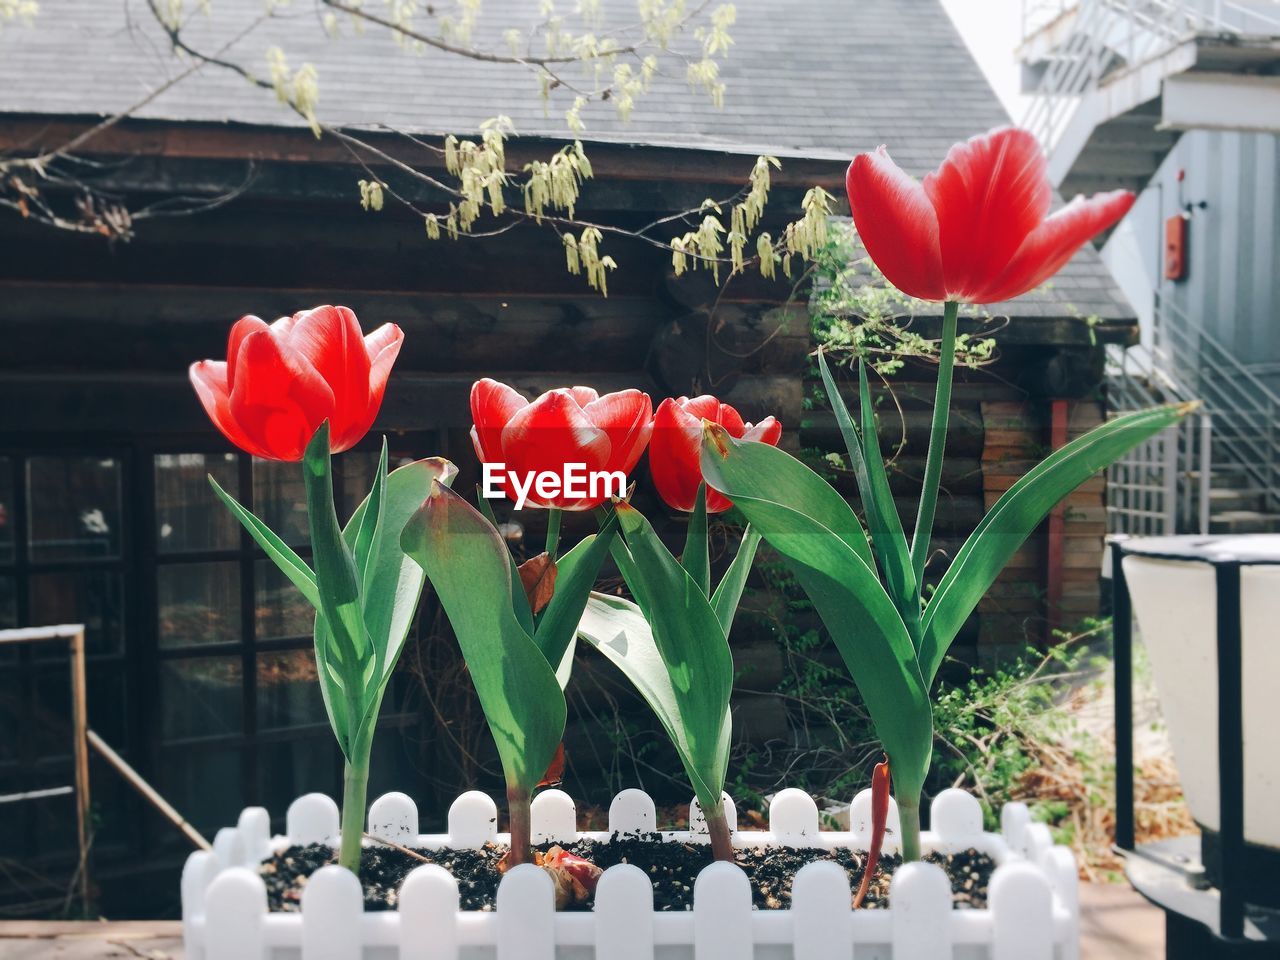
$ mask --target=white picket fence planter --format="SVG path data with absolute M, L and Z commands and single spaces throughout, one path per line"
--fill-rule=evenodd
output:
M 460 911 L 457 883 L 438 865 L 419 866 L 403 882 L 397 911 L 364 913 L 359 881 L 337 865 L 319 869 L 304 887 L 300 913 L 268 913 L 266 889 L 255 866 L 270 853 L 292 844 L 337 843 L 339 811 L 330 797 L 313 793 L 294 802 L 287 813 L 287 836 L 271 838 L 267 810 L 246 808 L 235 827 L 218 831 L 213 851 L 192 853 L 181 876 L 186 960 L 621 960 L 1070 960 L 1078 960 L 1077 873 L 1072 852 L 1054 844 L 1045 825 L 1031 823 L 1026 806 L 1012 803 L 1002 813 L 1002 834 L 984 833 L 979 803 L 962 790 L 947 790 L 936 798 L 931 808 L 933 829 L 922 834 L 924 851 L 956 852 L 975 847 L 997 861 L 986 910 L 953 910 L 949 881 L 938 866 L 917 862 L 898 871 L 892 880 L 889 909 L 852 911 L 848 875 L 831 861 L 808 864 L 795 877 L 791 910 L 753 911 L 747 876 L 735 864 L 713 863 L 696 878 L 692 911 L 655 913 L 649 877 L 634 865 L 611 866 L 600 879 L 593 912 L 555 912 L 550 876 L 534 865 L 518 866 L 501 880 L 495 912 Z M 491 797 L 473 791 L 458 798 L 449 810 L 447 835 L 418 835 L 418 811 L 412 799 L 396 792 L 379 798 L 369 809 L 369 833 L 406 846 L 465 848 L 508 837 L 496 833 L 497 809 Z M 768 831 L 734 831 L 735 846 L 778 844 L 866 849 L 870 819 L 870 793 L 864 790 L 852 803 L 849 832 L 820 831 L 818 806 L 803 790 L 784 790 L 771 801 Z M 574 803 L 566 793 L 549 790 L 535 798 L 532 810 L 534 842 L 571 842 L 583 837 L 606 839 L 614 832 L 654 831 L 656 820 L 654 801 L 639 789 L 621 792 L 610 807 L 608 832 L 578 833 Z M 662 834 L 671 841 L 706 842 L 705 825 L 695 801 L 690 830 Z M 897 852 L 898 813 L 891 809 L 886 852 Z M 730 825 L 737 823 L 731 800 L 726 805 Z

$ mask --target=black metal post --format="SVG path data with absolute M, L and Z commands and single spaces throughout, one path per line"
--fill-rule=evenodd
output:
M 1133 741 L 1132 630 L 1132 613 L 1131 600 L 1123 568 L 1122 543 L 1114 542 L 1110 545 L 1112 565 L 1112 601 L 1113 631 L 1116 780 L 1115 847 L 1131 852 L 1135 847 L 1134 772 Z
M 1232 557 L 1215 561 L 1217 596 L 1217 666 L 1220 847 L 1220 937 L 1237 940 L 1243 936 L 1244 904 L 1244 750 L 1242 672 L 1242 643 L 1240 563 Z

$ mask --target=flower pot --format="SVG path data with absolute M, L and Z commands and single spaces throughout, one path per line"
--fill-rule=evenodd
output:
M 1158 537 L 1122 541 L 1123 569 L 1188 806 L 1203 832 L 1203 858 L 1211 881 L 1217 882 L 1219 810 L 1217 574 L 1215 564 L 1232 558 L 1239 563 L 1240 669 L 1243 736 L 1245 875 L 1249 877 L 1249 901 L 1280 907 L 1280 887 L 1274 882 L 1280 859 L 1280 806 L 1275 797 L 1280 779 L 1280 751 L 1275 748 L 1275 731 L 1280 725 L 1280 701 L 1275 694 L 1275 677 L 1280 674 L 1280 646 L 1275 643 L 1276 624 L 1280 623 L 1280 536 L 1272 535 Z
M 598 958 L 605 960 L 793 958 L 802 960 L 943 960 L 1077 960 L 1078 923 L 1076 866 L 1070 850 L 1053 844 L 1045 825 L 1033 824 L 1021 803 L 1004 808 L 1001 834 L 983 833 L 980 805 L 966 792 L 948 789 L 932 803 L 932 830 L 923 833 L 923 849 L 952 853 L 974 848 L 996 860 L 986 909 L 953 910 L 950 883 L 939 866 L 919 862 L 899 869 L 892 880 L 889 909 L 853 911 L 847 873 L 833 862 L 810 863 L 796 875 L 789 910 L 753 910 L 747 875 L 733 864 L 715 862 L 699 873 L 689 913 L 655 913 L 649 876 L 633 865 L 613 865 L 601 876 L 592 912 L 556 913 L 551 878 L 535 865 L 518 866 L 501 879 L 494 912 L 460 912 L 457 882 L 441 867 L 424 864 L 406 877 L 395 912 L 363 913 L 360 883 L 337 865 L 323 867 L 305 884 L 300 913 L 268 913 L 266 888 L 256 869 L 259 860 L 294 843 L 337 842 L 338 810 L 332 799 L 315 793 L 296 800 L 287 813 L 287 836 L 269 837 L 269 815 L 261 807 L 244 810 L 236 827 L 218 831 L 213 851 L 192 853 L 182 876 L 184 938 L 188 960 L 415 960 Z M 460 795 L 448 812 L 448 835 L 418 835 L 418 811 L 410 798 L 397 792 L 380 797 L 369 809 L 369 833 L 408 847 L 476 847 L 498 839 L 496 804 L 482 793 Z M 771 802 L 768 831 L 734 831 L 736 847 L 770 844 L 865 848 L 871 819 L 869 790 L 854 798 L 848 832 L 820 831 L 817 804 L 801 790 L 783 790 Z M 579 834 L 574 804 L 567 794 L 551 789 L 536 797 L 532 811 L 534 842 L 606 839 L 614 832 L 654 831 L 656 818 L 654 802 L 640 790 L 622 791 L 610 805 L 608 833 Z M 664 841 L 706 843 L 705 825 L 694 802 L 690 830 L 663 833 Z M 897 809 L 891 808 L 885 853 L 896 853 Z M 725 806 L 730 825 L 737 824 L 733 802 Z

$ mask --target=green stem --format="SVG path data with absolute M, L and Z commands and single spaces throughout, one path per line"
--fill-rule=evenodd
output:
M 545 551 L 554 562 L 557 558 L 558 545 L 560 534 L 562 511 L 558 508 L 551 507 L 548 511 L 548 520 Z
M 922 594 L 924 587 L 924 568 L 928 557 L 943 463 L 951 399 L 958 318 L 958 302 L 947 301 L 944 306 L 942 336 L 940 348 L 938 378 L 924 479 L 916 525 L 911 546 L 911 557 L 918 593 Z
M 341 815 L 341 844 L 338 863 L 358 875 L 359 871 L 366 812 L 370 744 L 356 747 L 361 754 L 354 763 L 349 760 L 344 764 L 344 791 Z
M 531 861 L 531 799 L 528 793 L 508 788 L 507 792 L 508 810 L 510 825 L 510 844 L 507 865 L 514 866 Z
M 902 858 L 904 862 L 918 861 L 921 857 L 920 842 L 920 799 L 918 795 L 907 799 L 900 795 L 896 797 L 900 817 Z

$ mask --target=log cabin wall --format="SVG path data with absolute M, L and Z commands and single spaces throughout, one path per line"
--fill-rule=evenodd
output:
M 1051 348 L 1028 351 L 1023 347 L 982 370 L 957 372 L 932 552 L 926 571 L 927 583 L 937 584 L 950 560 L 1001 494 L 1053 449 L 1051 422 L 1054 398 L 1045 396 L 1035 377 L 1025 377 L 1029 353 L 1040 354 L 1042 363 L 1080 350 Z M 1070 630 L 1099 613 L 1099 576 L 1105 531 L 1104 478 L 1099 475 L 1069 496 L 1062 507 L 1063 547 L 1058 562 L 1051 557 L 1047 520 L 1014 556 L 957 637 L 950 654 L 959 662 L 988 667 L 1051 641 L 1054 627 Z M 907 535 L 913 530 L 929 435 L 934 389 L 930 369 L 908 364 L 902 373 L 871 391 L 878 415 L 880 441 L 888 463 L 891 486 Z M 1054 385 L 1072 396 L 1059 398 L 1068 411 L 1068 440 L 1101 423 L 1105 411 L 1096 384 L 1084 376 L 1067 385 Z M 844 453 L 843 442 L 831 411 L 818 409 L 807 414 L 800 442 L 818 453 Z M 851 474 L 837 477 L 838 487 L 859 510 L 857 492 Z M 857 388 L 851 376 L 842 381 L 842 396 L 851 410 L 857 410 Z M 1061 597 L 1050 603 L 1051 567 L 1060 562 Z
M 797 450 L 808 336 L 807 312 L 786 283 L 736 282 L 722 295 L 702 276 L 674 282 L 667 257 L 647 244 L 609 237 L 603 247 L 620 262 L 606 299 L 566 272 L 562 245 L 551 231 L 524 226 L 485 241 L 428 241 L 420 219 L 359 209 L 352 168 L 328 163 L 313 144 L 296 164 L 270 138 L 231 143 L 137 125 L 112 144 L 117 188 L 154 197 L 195 189 L 217 192 L 244 181 L 246 149 L 259 157 L 246 195 L 209 214 L 147 222 L 126 245 L 53 231 L 0 217 L 0 502 L 19 547 L 12 562 L 0 548 L 0 626 L 83 618 L 90 626 L 90 723 L 207 836 L 234 819 L 242 805 L 262 803 L 280 823 L 290 799 L 310 789 L 337 795 L 339 764 L 314 696 L 308 621 L 207 494 L 205 470 L 238 480 L 240 497 L 266 499 L 269 520 L 306 539 L 289 470 L 244 462 L 208 422 L 186 379 L 191 361 L 224 355 L 229 325 L 246 312 L 269 318 L 330 301 L 350 305 L 367 328 L 396 321 L 407 335 L 374 431 L 362 446 L 339 460 L 339 493 L 349 511 L 381 432 L 390 434 L 393 457 L 447 455 L 461 466 L 458 489 L 470 489 L 480 476 L 470 439 L 469 387 L 478 376 L 495 376 L 531 395 L 554 386 L 641 387 L 654 397 L 715 391 L 752 419 L 778 415 Z M 385 710 L 371 791 L 408 790 L 437 827 L 457 791 L 476 786 L 501 793 L 492 750 L 441 614 L 429 598 Z M 678 767 L 647 712 L 611 670 L 584 654 L 570 710 L 568 787 L 585 800 L 607 801 L 609 789 L 640 783 L 673 801 L 687 800 Z M 600 147 L 582 212 L 604 222 L 637 226 L 736 190 L 755 157 Z M 120 917 L 172 909 L 183 845 L 96 760 L 92 776 L 101 817 L 93 876 L 111 889 L 102 906 Z M 25 654 L 0 668 L 0 716 L 24 746 L 19 757 L 0 756 L 0 793 L 60 783 L 62 714 L 49 666 Z M 5 821 L 3 846 L 52 879 L 40 892 L 57 901 L 59 880 L 71 871 L 69 810 L 37 803 Z M 161 513 L 175 498 L 196 524 L 217 525 L 222 539 L 197 553 L 167 553 Z M 110 555 L 37 564 L 20 544 L 35 537 L 48 513 L 73 552 L 90 548 Z M 786 735 L 785 717 L 764 698 L 744 694 L 740 732 L 756 741 Z M 775 185 L 776 210 L 793 211 L 816 168 L 805 164 Z M 651 495 L 641 467 L 641 505 L 675 545 L 683 523 Z M 742 656 L 766 667 L 755 679 L 778 682 L 771 638 L 762 635 Z M 519 517 L 530 550 L 540 549 L 543 515 L 529 510 Z M 21 736 L 20 717 L 36 718 L 48 734 L 37 741 Z M 595 528 L 586 516 L 568 518 L 566 539 Z M 614 762 L 615 745 L 628 738 L 633 765 Z M 0 891 L 0 901 L 35 899 L 29 888 Z M 43 128 L 6 130 L 16 143 Z M 105 537 L 86 533 L 94 510 Z M 40 484 L 51 469 L 63 486 Z
M 287 602 L 286 593 L 264 593 L 253 553 L 211 554 L 209 567 L 238 563 L 243 637 L 204 647 L 219 627 L 207 604 L 187 647 L 172 647 L 155 510 L 159 457 L 225 457 L 233 451 L 206 420 L 185 378 L 192 360 L 224 355 L 227 329 L 243 313 L 272 317 L 330 301 L 352 306 L 366 327 L 396 321 L 407 337 L 364 457 L 386 431 L 396 456 L 448 455 L 462 467 L 458 489 L 470 489 L 480 476 L 469 438 L 468 390 L 475 377 L 494 376 L 529 394 L 578 382 L 604 390 L 639 386 L 655 398 L 712 391 L 753 420 L 773 414 L 784 423 L 784 448 L 840 449 L 830 413 L 806 409 L 810 318 L 789 284 L 736 278 L 722 294 L 704 275 L 674 279 L 662 250 L 608 236 L 604 247 L 620 262 L 605 299 L 565 272 L 562 249 L 552 233 L 525 226 L 480 242 L 427 241 L 420 222 L 392 210 L 365 214 L 356 203 L 352 170 L 309 143 L 302 162 L 266 133 L 228 146 L 222 133 L 197 130 L 162 135 L 146 124 L 116 133 L 119 189 L 153 194 L 228 188 L 244 180 L 246 147 L 259 156 L 246 195 L 210 214 L 147 223 L 132 242 L 113 246 L 0 218 L 0 285 L 5 347 L 0 353 L 0 492 L 23 487 L 33 462 L 118 464 L 122 494 L 119 595 L 46 592 L 58 619 L 84 617 L 93 631 L 118 633 L 120 646 L 91 657 L 91 723 L 209 835 L 248 803 L 265 803 L 279 820 L 290 797 L 310 788 L 336 792 L 337 764 L 314 763 L 332 752 L 320 712 L 304 734 L 270 725 L 279 698 L 305 698 L 306 623 L 287 638 L 262 639 L 262 610 Z M 1078 322 L 1053 320 L 1011 329 L 1004 366 L 963 378 L 958 387 L 939 512 L 936 572 L 1031 453 L 1047 444 L 1046 374 L 1061 357 L 1088 354 Z M 438 610 L 427 600 L 417 643 L 405 654 L 404 682 L 392 698 L 376 790 L 408 789 L 438 822 L 459 786 L 496 787 L 492 752 Z M 580 656 L 567 735 L 569 789 L 599 803 L 616 786 L 638 784 L 673 803 L 687 798 L 679 766 L 643 706 L 599 658 Z M 596 145 L 583 213 L 603 221 L 635 227 L 737 189 L 752 160 L 739 155 Z M 163 911 L 182 852 L 105 770 L 94 766 L 104 816 L 96 875 L 132 878 L 117 914 Z M 790 739 L 788 711 L 775 692 L 785 667 L 770 620 L 779 600 L 757 574 L 733 643 L 740 676 L 733 708 L 739 741 L 757 744 Z M 1040 536 L 1016 559 L 962 635 L 955 652 L 965 661 L 988 660 L 1038 637 L 1044 617 L 1044 544 Z M 1095 602 L 1101 495 L 1095 485 L 1076 495 L 1067 523 L 1069 624 Z M 893 382 L 907 422 L 893 483 L 905 516 L 913 516 L 932 396 L 930 370 L 915 370 Z M 796 160 L 777 175 L 770 210 L 791 212 L 814 181 L 838 191 L 842 164 Z M 33 858 L 59 865 L 59 813 L 11 824 Z M 34 569 L 0 570 L 20 586 L 8 610 L 0 593 L 0 621 L 38 621 Z M 638 502 L 676 548 L 684 526 L 641 482 Z M 17 790 L 50 776 L 58 763 L 33 756 L 0 771 Z M 24 659 L 16 682 L 28 707 L 41 702 L 42 667 Z M 199 719 L 174 720 L 185 704 L 206 702 L 234 721 L 215 731 Z M 530 510 L 519 518 L 530 550 L 540 549 L 542 516 Z M 903 436 L 891 404 L 882 407 L 882 442 Z M 1086 361 L 1067 392 L 1083 396 L 1096 384 Z M 258 466 L 239 463 L 242 491 L 258 490 Z M 567 522 L 566 538 L 593 527 L 584 516 Z M 54 729 L 60 721 L 56 706 L 45 702 L 42 717 Z M 1093 400 L 1081 400 L 1078 421 L 1098 414 Z

